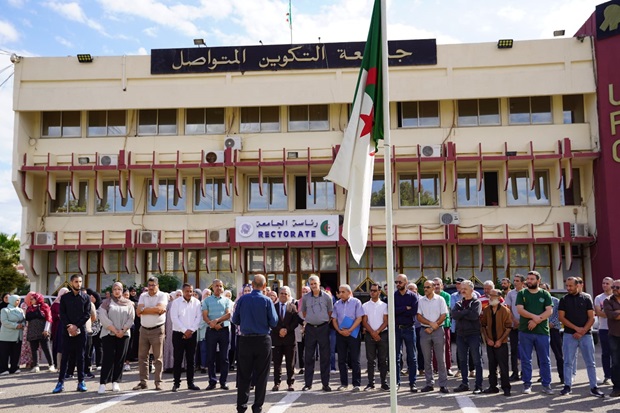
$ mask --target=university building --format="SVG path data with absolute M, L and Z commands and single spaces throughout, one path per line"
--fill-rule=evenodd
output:
M 317 273 L 332 289 L 345 282 L 358 292 L 367 292 L 369 282 L 386 282 L 384 197 L 392 196 L 395 267 L 414 281 L 434 277 L 494 280 L 535 269 L 555 288 L 563 288 L 563 279 L 570 275 L 583 276 L 587 291 L 597 290 L 605 274 L 592 269 L 618 265 L 618 255 L 600 250 L 601 233 L 612 233 L 615 223 L 599 219 L 599 196 L 618 198 L 618 192 L 598 194 L 598 181 L 608 174 L 596 171 L 603 159 L 613 163 L 611 152 L 603 155 L 596 56 L 596 34 L 588 33 L 578 37 L 514 42 L 511 47 L 496 43 L 438 45 L 432 40 L 394 42 L 390 47 L 390 110 L 392 183 L 383 179 L 383 150 L 376 158 L 368 248 L 359 265 L 350 256 L 346 242 L 340 236 L 340 217 L 344 212 L 346 191 L 324 180 L 339 148 L 355 88 L 363 43 L 289 45 L 153 50 L 151 56 L 77 57 L 27 57 L 15 62 L 13 183 L 23 205 L 21 258 L 34 289 L 51 295 L 75 273 L 83 274 L 86 286 L 99 290 L 118 280 L 126 284 L 142 284 L 151 275 L 167 273 L 203 289 L 216 277 L 238 290 L 254 273 L 266 273 L 270 281 L 290 285 L 296 297 L 309 274 Z

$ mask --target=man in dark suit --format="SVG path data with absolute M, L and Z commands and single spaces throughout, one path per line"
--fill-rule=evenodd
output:
M 274 385 L 271 391 L 279 391 L 281 379 L 281 367 L 283 355 L 286 357 L 286 366 L 288 391 L 294 391 L 293 385 L 294 381 L 295 353 L 296 342 L 294 329 L 298 326 L 299 320 L 297 306 L 291 300 L 291 295 L 289 287 L 285 286 L 279 289 L 279 300 L 275 305 L 276 312 L 278 315 L 278 321 L 276 327 L 271 330 L 273 365 L 274 363 Z

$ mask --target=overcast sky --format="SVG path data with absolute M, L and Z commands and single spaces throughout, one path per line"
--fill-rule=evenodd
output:
M 287 18 L 289 0 L 64 0 L 0 0 L 0 83 L 6 82 L 0 88 L 0 233 L 20 233 L 21 207 L 11 183 L 11 160 L 13 133 L 12 94 L 13 90 L 12 65 L 9 59 L 11 53 L 26 56 L 61 56 L 89 53 L 95 56 L 149 54 L 152 48 L 192 47 L 194 38 L 202 38 L 210 46 L 272 44 L 290 43 L 291 33 Z M 602 1 L 592 0 L 423 0 L 387 0 L 388 14 L 388 36 L 389 40 L 404 39 L 437 38 L 437 44 L 494 42 L 501 38 L 511 38 L 517 40 L 551 38 L 554 30 L 563 29 L 571 37 Z M 373 0 L 292 0 L 292 35 L 294 43 L 329 42 L 362 41 L 366 38 Z

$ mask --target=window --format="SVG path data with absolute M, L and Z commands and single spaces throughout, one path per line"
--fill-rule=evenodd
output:
M 308 193 L 308 184 L 306 176 L 297 176 L 295 179 L 295 209 L 324 210 L 334 210 L 336 207 L 336 196 L 333 182 L 327 181 L 322 178 L 313 177 L 310 184 L 311 190 L 311 194 Z
M 185 281 L 201 289 L 208 288 L 211 286 L 212 282 L 215 278 L 222 280 L 225 286 L 235 286 L 235 276 L 230 267 L 231 262 L 230 249 L 210 249 L 208 250 L 203 249 L 199 250 L 188 250 L 187 276 Z M 207 271 L 207 261 L 210 265 Z
M 493 246 L 482 246 L 482 272 L 480 269 L 480 246 L 464 245 L 456 246 L 457 250 L 458 270 L 454 272 L 454 279 L 461 277 L 481 285 L 485 280 L 492 280 L 495 282 L 497 279 L 496 269 L 498 269 L 498 257 L 495 257 Z M 503 254 L 499 257 L 503 259 Z
M 385 181 L 383 176 L 375 176 L 373 178 L 371 198 L 371 207 L 385 207 Z
M 400 247 L 399 255 L 400 267 L 400 272 L 407 274 L 409 281 L 414 282 L 418 284 L 422 283 L 426 280 L 438 277 L 443 279 L 444 274 L 443 257 L 443 247 L 439 246 L 422 246 L 423 266 L 420 265 L 420 247 L 414 246 L 412 247 Z M 391 286 L 387 288 L 395 288 Z M 393 294 L 393 291 L 388 292 Z
M 225 134 L 225 108 L 195 108 L 195 109 L 186 109 L 186 117 L 185 134 Z
M 509 98 L 509 105 L 510 110 L 509 119 L 509 124 L 548 124 L 552 123 L 551 102 L 551 96 L 539 96 L 537 97 L 527 97 Z
M 67 182 L 56 182 L 56 199 L 54 200 L 50 199 L 49 210 L 50 213 L 58 214 L 63 213 L 69 214 L 74 213 L 87 213 L 88 197 L 88 181 L 80 181 L 79 186 L 76 191 L 72 190 L 70 182 L 66 181 Z
M 138 130 L 138 135 L 173 135 L 177 133 L 177 109 L 148 109 L 139 111 Z
M 122 110 L 112 110 L 108 111 L 88 111 L 88 136 L 121 136 L 126 135 L 127 131 L 126 122 L 126 111 Z
M 400 192 L 400 207 L 437 206 L 440 204 L 440 180 L 438 174 L 422 174 L 419 183 L 416 175 L 401 175 L 399 180 Z
M 133 212 L 133 199 L 129 197 L 125 198 L 122 198 L 118 181 L 103 181 L 103 189 L 102 198 L 97 200 L 96 212 L 101 213 L 129 213 Z
M 56 111 L 52 112 L 42 112 L 42 137 L 81 137 L 81 113 L 78 111 Z
M 233 207 L 232 193 L 226 194 L 225 181 L 224 179 L 216 178 L 206 178 L 204 188 L 201 188 L 201 182 L 199 178 L 194 181 L 194 211 L 231 211 Z
M 458 174 L 457 181 L 457 204 L 459 207 L 476 206 L 498 206 L 498 172 L 484 172 L 480 191 L 478 191 L 478 181 L 476 172 L 465 172 Z
M 585 274 L 584 267 L 585 256 L 584 255 L 584 249 L 583 245 L 579 244 L 572 244 L 570 248 L 570 253 L 572 257 L 572 264 L 569 269 L 566 254 L 566 250 L 563 245 L 561 248 L 562 270 L 564 280 L 565 279 L 571 276 L 576 277 L 580 277 L 584 278 Z
M 272 107 L 247 107 L 241 108 L 241 112 L 240 133 L 248 133 L 252 132 L 256 133 L 263 132 L 280 132 L 279 107 L 274 106 Z
M 534 186 L 532 190 L 530 179 L 526 171 L 509 172 L 509 186 L 507 200 L 507 206 L 540 205 L 550 205 L 549 196 L 548 171 L 535 171 L 534 176 Z
M 530 245 L 510 245 L 508 248 L 508 274 L 514 274 L 519 273 L 525 275 L 531 268 L 531 263 L 534 262 L 536 266 L 535 270 L 539 272 L 541 276 L 541 282 L 549 283 L 553 287 L 551 282 L 552 278 L 551 246 L 546 244 L 536 244 L 533 249 L 534 251 L 534 257 L 530 257 Z
M 495 125 L 500 125 L 499 99 L 471 99 L 469 100 L 458 100 L 458 126 L 472 126 Z
M 292 132 L 297 131 L 324 131 L 329 130 L 328 105 L 298 105 L 289 107 L 289 114 L 288 131 Z
M 135 284 L 135 276 L 127 272 L 126 263 L 126 250 L 111 250 L 103 252 L 107 258 L 107 264 L 106 272 L 98 270 L 100 279 L 100 289 L 104 289 L 110 286 L 117 281 L 123 283 L 124 286 L 131 286 Z M 98 252 L 92 251 L 88 254 L 98 254 Z M 89 256 L 89 267 L 91 264 L 90 260 L 92 256 Z M 95 264 L 97 260 L 93 260 L 93 264 Z
M 584 108 L 583 95 L 579 94 L 580 95 L 566 95 L 562 97 L 563 105 L 563 124 L 584 123 L 585 121 Z
M 182 181 L 181 194 L 178 193 L 176 186 L 176 179 L 160 179 L 155 195 L 153 193 L 153 185 L 152 180 L 149 180 L 147 197 L 148 201 L 147 206 L 147 212 L 186 212 L 185 197 L 186 193 L 185 180 Z
M 439 101 L 422 101 L 420 102 L 399 102 L 398 107 L 398 111 L 399 127 L 403 128 L 420 127 L 437 127 L 440 125 L 439 114 Z
M 66 251 L 64 255 L 64 265 L 65 271 L 62 275 L 58 273 L 57 264 L 57 254 L 54 250 L 47 253 L 47 294 L 52 295 L 57 295 L 59 289 L 63 287 L 69 287 L 70 274 L 79 273 L 78 261 L 79 259 L 79 252 L 75 251 Z
M 571 205 L 580 206 L 582 202 L 581 190 L 580 175 L 580 171 L 577 167 L 572 170 L 573 178 L 571 187 L 569 188 L 566 187 L 566 179 L 564 175 L 564 169 L 560 187 L 560 202 L 562 206 L 566 206 Z
M 284 192 L 284 184 L 282 178 L 268 177 L 263 179 L 262 188 L 262 196 L 260 192 L 259 179 L 257 178 L 250 178 L 249 198 L 248 209 L 251 210 L 284 210 L 288 209 L 288 199 Z
M 369 292 L 370 284 L 377 283 L 383 286 L 387 280 L 387 270 L 386 251 L 384 247 L 367 247 L 358 264 L 353 257 L 349 254 L 349 267 L 347 273 L 347 280 L 349 284 L 354 292 Z

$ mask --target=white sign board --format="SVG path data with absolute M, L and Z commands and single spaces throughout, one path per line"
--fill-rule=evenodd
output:
M 337 242 L 339 239 L 339 215 L 318 215 L 284 216 L 242 216 L 236 218 L 236 239 L 238 243 L 251 242 L 305 242 L 310 241 L 314 242 L 329 241 Z

